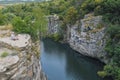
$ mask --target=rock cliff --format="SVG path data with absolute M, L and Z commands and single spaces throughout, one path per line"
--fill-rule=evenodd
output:
M 105 34 L 106 30 L 105 26 L 102 20 L 102 16 L 95 16 L 92 14 L 87 14 L 89 15 L 85 15 L 84 19 L 81 20 L 81 26 L 80 26 L 76 24 L 75 26 L 71 27 L 71 32 L 70 30 L 71 34 L 70 34 L 71 36 L 69 38 L 69 43 L 72 48 L 77 51 L 84 55 L 89 56 L 95 58 L 97 58 L 105 62 L 106 62 L 105 59 L 106 61 L 105 57 L 106 59 L 105 55 L 106 57 L 106 52 L 104 50 L 106 43 L 106 38 Z
M 106 28 L 104 22 L 102 20 L 102 16 L 94 16 L 94 14 L 90 13 L 92 14 L 88 14 L 84 16 L 84 18 L 79 21 L 81 22 L 78 22 L 74 25 L 71 27 L 67 27 L 67 29 L 66 33 L 70 32 L 68 33 L 70 34 L 63 34 L 67 36 L 67 42 L 71 47 L 72 48 L 77 51 L 86 56 L 90 56 L 91 57 L 96 58 L 106 63 L 107 61 L 106 56 L 106 52 L 104 50 L 106 43 L 106 35 L 105 37 L 106 32 Z M 57 25 L 56 24 L 52 26 L 52 29 L 55 30 L 53 26 Z M 52 24 L 54 24 L 54 21 L 52 21 Z M 57 28 L 56 28 L 56 29 L 60 30 Z M 50 28 L 49 25 L 48 27 Z
M 52 15 L 48 16 L 48 34 L 54 34 L 60 32 L 60 23 L 59 19 L 57 15 Z
M 30 36 L 26 34 L 19 34 L 18 36 L 18 40 L 11 40 L 9 36 L 4 36 L 0 37 L 0 80 L 46 80 L 46 78 L 43 72 L 42 72 L 39 56 L 40 49 L 38 48 L 40 47 L 39 42 L 35 42 L 33 43 Z M 3 33 L 4 31 L 4 35 L 8 33 L 9 31 L 5 32 L 7 31 L 2 30 L 0 35 L 3 35 L 2 31 Z

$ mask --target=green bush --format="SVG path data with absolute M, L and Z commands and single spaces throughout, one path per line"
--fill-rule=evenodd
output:
M 1 55 L 1 57 L 6 57 L 10 54 L 7 52 L 3 52 Z
M 48 36 L 56 41 L 59 41 L 63 39 L 62 35 L 58 34 L 60 33 L 56 33 L 54 34 Z
M 116 23 L 120 24 L 120 14 L 119 16 L 120 12 L 120 8 L 119 10 L 120 5 L 118 4 L 120 4 L 120 0 L 85 0 L 81 6 L 80 9 L 81 13 L 85 15 L 85 14 L 93 12 L 96 14 L 94 15 L 103 15 L 103 19 L 107 22 L 113 23 L 116 24 Z
M 105 71 L 98 71 L 97 74 L 101 77 L 103 78 L 108 75 L 107 74 Z
M 120 25 L 119 24 L 113 25 L 114 24 L 108 26 L 110 27 L 107 27 L 107 33 L 109 36 L 109 38 L 106 45 L 105 49 L 108 54 L 108 55 L 111 59 L 111 61 L 104 67 L 104 71 L 107 72 L 107 76 L 111 76 L 114 78 L 112 79 L 119 80 L 120 78 Z
M 0 9 L 0 25 L 4 25 L 5 23 L 5 17 L 2 13 Z
M 53 35 L 55 41 L 58 41 L 60 39 L 60 35 L 56 33 L 56 34 Z

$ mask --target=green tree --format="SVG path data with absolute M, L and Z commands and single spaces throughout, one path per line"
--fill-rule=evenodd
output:
M 0 25 L 3 25 L 5 22 L 5 18 L 0 9 Z
M 47 18 L 45 14 L 44 15 L 44 10 L 43 10 L 38 7 L 37 7 L 33 9 L 33 14 L 35 18 L 33 25 L 34 24 L 33 26 L 36 28 L 36 33 L 37 31 L 39 35 L 44 36 L 46 34 L 47 28 Z
M 99 16 L 99 14 L 104 16 L 104 20 L 108 22 L 110 22 L 116 24 L 120 24 L 120 14 L 119 16 L 120 12 L 120 8 L 119 10 L 120 5 L 118 4 L 120 4 L 120 0 L 103 0 L 101 4 L 97 7 L 96 7 L 95 11 Z
M 112 76 L 115 80 L 119 80 L 120 78 L 120 28 L 118 24 L 116 25 L 110 25 L 107 30 L 108 36 L 109 34 L 110 39 L 108 39 L 107 44 L 105 48 L 106 52 L 108 53 L 108 57 L 112 58 L 111 59 L 110 62 L 106 65 L 104 66 L 104 70 L 106 74 L 107 72 L 107 76 Z
M 18 33 L 30 33 L 27 31 L 29 31 L 27 27 L 27 26 L 26 22 L 19 17 L 14 17 L 16 18 L 13 18 L 12 22 L 13 26 L 13 30 L 17 32 Z
M 76 21 L 78 17 L 78 13 L 76 9 L 74 7 L 70 7 L 65 15 L 64 20 L 65 23 L 71 25 L 75 24 Z

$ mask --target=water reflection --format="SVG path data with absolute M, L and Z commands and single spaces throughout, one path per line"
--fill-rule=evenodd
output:
M 45 41 L 44 39 L 41 45 L 42 48 L 41 49 L 42 54 L 41 57 L 42 67 L 48 77 L 48 80 L 103 80 L 99 78 L 96 73 L 99 69 L 100 70 L 102 65 L 97 61 L 93 60 L 83 56 L 72 50 L 72 49 L 65 45 L 60 44 L 49 39 L 45 39 Z
M 95 64 L 100 64 L 98 63 L 93 61 L 93 63 L 88 59 L 87 58 L 82 56 L 78 54 L 76 55 L 77 54 L 73 51 L 71 51 L 69 55 L 66 56 L 66 60 L 67 58 L 66 62 L 67 60 L 66 64 L 67 62 L 66 71 L 68 75 L 69 77 L 70 75 L 70 78 L 72 77 L 72 79 L 71 79 L 68 80 L 74 80 L 74 78 L 77 80 L 103 80 L 99 78 L 96 73 L 97 73 L 97 70 L 101 68 Z

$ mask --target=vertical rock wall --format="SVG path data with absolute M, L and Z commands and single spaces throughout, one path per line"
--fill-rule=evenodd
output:
M 8 53 L 7 56 L 3 57 L 0 57 L 0 80 L 47 80 L 46 77 L 43 72 L 41 66 L 39 56 L 40 58 L 39 52 L 40 54 L 40 48 L 39 41 L 33 43 L 30 37 L 27 34 L 27 38 L 22 35 L 21 34 L 22 39 L 27 39 L 26 40 L 26 42 L 22 41 L 18 41 L 21 40 L 19 36 L 19 40 L 13 41 L 14 40 L 10 40 L 9 36 L 8 38 L 6 37 L 0 38 L 0 55 L 2 55 L 4 51 Z
M 84 19 L 81 20 L 81 24 L 83 25 L 79 26 L 80 27 L 80 31 L 78 27 L 73 26 L 71 29 L 71 37 L 69 39 L 69 43 L 72 48 L 77 51 L 84 55 L 89 56 L 95 58 L 97 58 L 101 60 L 105 60 L 105 56 L 106 54 L 104 50 L 106 42 L 105 29 L 106 29 L 104 23 L 102 21 L 102 16 L 94 16 L 91 14 L 89 14 L 85 16 Z
M 48 15 L 48 27 L 49 25 L 48 30 L 48 34 L 54 34 L 59 32 L 60 26 L 59 27 L 60 23 L 58 16 L 54 15 L 50 15 L 49 17 Z

